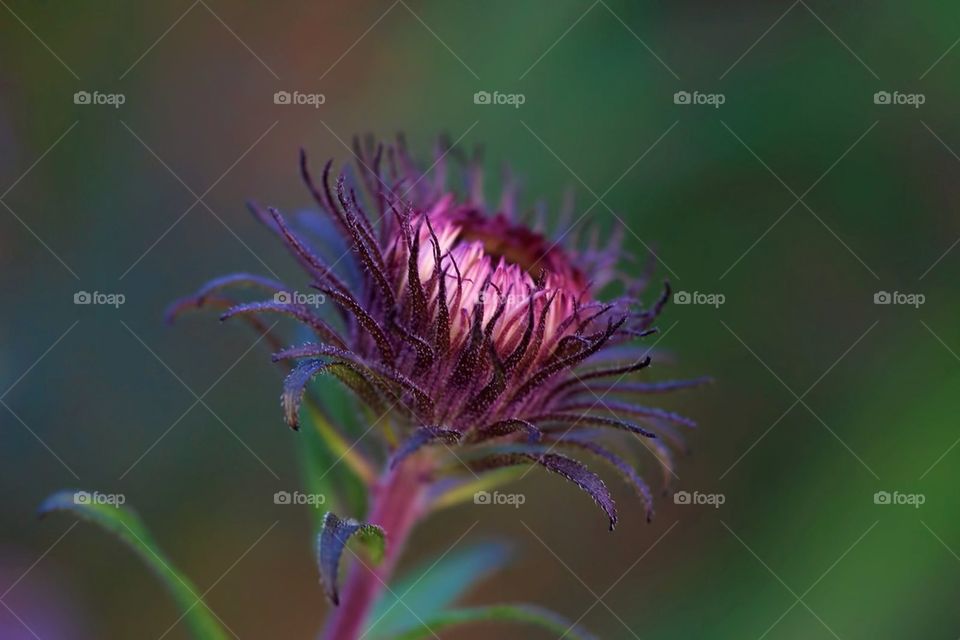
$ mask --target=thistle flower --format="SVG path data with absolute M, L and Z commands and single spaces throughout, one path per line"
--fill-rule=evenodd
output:
M 485 205 L 478 160 L 465 162 L 466 196 L 460 197 L 447 190 L 448 148 L 441 145 L 431 169 L 420 171 L 401 139 L 394 145 L 355 144 L 356 177 L 346 170 L 333 180 L 330 161 L 317 184 L 302 152 L 300 170 L 307 187 L 347 252 L 329 262 L 279 210 L 251 205 L 252 213 L 281 239 L 305 271 L 308 284 L 327 300 L 325 314 L 291 296 L 285 284 L 244 273 L 216 279 L 171 307 L 171 318 L 188 308 L 211 306 L 223 308 L 222 318 L 245 318 L 277 345 L 273 360 L 290 366 L 282 391 L 283 416 L 288 426 L 298 429 L 300 406 L 309 382 L 324 373 L 350 390 L 376 424 L 386 415 L 389 456 L 384 478 L 415 456 L 418 481 L 436 482 L 441 474 L 469 470 L 474 474 L 518 464 L 537 464 L 577 484 L 604 510 L 612 530 L 618 519 L 614 501 L 600 477 L 572 455 L 584 454 L 613 466 L 635 489 L 652 517 L 652 491 L 629 462 L 601 443 L 609 433 L 642 439 L 659 464 L 669 469 L 672 455 L 663 441 L 678 443 L 675 426 L 694 426 L 688 418 L 640 403 L 639 398 L 699 384 L 706 380 L 639 382 L 628 379 L 652 363 L 645 342 L 670 295 L 667 283 L 650 305 L 640 301 L 649 278 L 625 279 L 615 269 L 621 253 L 618 236 L 600 248 L 596 234 L 589 245 L 561 244 L 566 232 L 553 239 L 518 219 L 515 187 L 509 182 L 497 207 Z M 261 319 L 266 314 L 283 314 L 307 327 L 315 337 L 308 343 L 285 347 Z M 399 526 L 397 480 L 379 480 L 380 496 L 392 495 L 393 507 L 375 506 L 366 519 L 387 529 L 393 540 L 405 537 L 388 526 Z M 244 302 L 225 293 L 234 286 L 252 286 L 269 292 L 266 301 Z M 602 301 L 601 292 L 616 285 L 624 295 Z M 336 585 L 327 590 L 336 603 Z

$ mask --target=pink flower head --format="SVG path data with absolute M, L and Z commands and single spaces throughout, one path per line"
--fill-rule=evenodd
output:
M 332 181 L 329 161 L 319 185 L 313 181 L 304 155 L 300 155 L 303 178 L 338 239 L 325 245 L 346 247 L 343 256 L 325 259 L 303 231 L 318 228 L 313 217 L 291 223 L 275 209 L 251 208 L 261 221 L 280 237 L 305 270 L 308 283 L 328 302 L 319 309 L 282 295 L 290 288 L 272 280 L 243 273 L 218 279 L 172 307 L 173 315 L 189 307 L 222 306 L 224 319 L 243 316 L 264 332 L 262 314 L 284 313 L 308 327 L 315 338 L 306 344 L 278 349 L 273 360 L 291 363 L 282 396 L 286 422 L 296 430 L 300 405 L 309 381 L 324 373 L 344 384 L 375 417 L 389 414 L 404 436 L 391 450 L 391 465 L 431 447 L 439 458 L 449 453 L 475 473 L 508 465 L 537 463 L 579 485 L 605 510 L 613 527 L 617 519 L 615 506 L 603 481 L 570 453 L 585 453 L 613 466 L 634 486 L 652 515 L 651 491 L 632 465 L 605 444 L 613 434 L 641 439 L 660 465 L 670 468 L 672 455 L 663 440 L 676 442 L 675 426 L 693 426 L 688 418 L 637 402 L 638 397 L 699 384 L 705 380 L 655 382 L 632 379 L 652 362 L 642 339 L 655 332 L 653 325 L 669 296 L 668 286 L 648 305 L 640 301 L 647 278 L 623 282 L 614 269 L 621 255 L 618 237 L 598 248 L 596 236 L 590 246 L 560 245 L 567 232 L 553 239 L 518 219 L 513 187 L 507 187 L 500 205 L 492 210 L 482 199 L 482 173 L 476 163 L 466 164 L 467 196 L 447 191 L 447 149 L 441 149 L 430 171 L 420 171 L 400 140 L 395 146 L 356 145 L 357 179 L 346 171 Z M 272 299 L 244 303 L 223 293 L 234 285 L 252 285 L 275 294 Z M 605 302 L 599 298 L 608 285 L 618 285 L 625 295 Z

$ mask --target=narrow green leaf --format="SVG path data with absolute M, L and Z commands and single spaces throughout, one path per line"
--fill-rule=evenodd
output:
M 475 495 L 479 492 L 492 490 L 519 479 L 526 473 L 527 469 L 520 467 L 506 467 L 487 472 L 460 482 L 453 483 L 449 486 L 442 489 L 436 496 L 431 504 L 432 509 L 436 511 L 474 500 Z
M 296 443 L 305 490 L 326 496 L 329 509 L 338 513 L 360 515 L 367 511 L 367 485 L 374 481 L 376 472 L 370 463 L 353 443 L 363 431 L 356 400 L 348 390 L 334 378 L 323 376 L 312 381 L 308 386 L 301 411 L 302 428 L 298 435 Z M 315 535 L 322 529 L 323 511 L 314 510 L 313 526 Z M 311 337 L 307 331 L 299 339 L 305 342 Z
M 94 499 L 95 494 L 82 491 L 65 490 L 50 495 L 37 510 L 41 518 L 54 511 L 67 511 L 106 530 L 115 535 L 141 558 L 161 580 L 183 613 L 183 618 L 195 637 L 200 640 L 225 640 L 228 636 L 213 612 L 203 601 L 194 585 L 171 565 L 168 559 L 164 556 L 135 512 L 111 503 L 105 503 Z
M 455 626 L 479 622 L 498 622 L 527 624 L 539 626 L 557 637 L 573 640 L 594 640 L 595 637 L 558 614 L 535 605 L 495 605 L 444 611 L 424 620 L 417 627 L 395 637 L 395 640 L 417 640 L 436 637 L 439 633 Z
M 327 595 L 334 605 L 339 605 L 338 578 L 340 560 L 347 543 L 354 536 L 363 546 L 372 564 L 379 564 L 385 552 L 385 535 L 383 529 L 378 526 L 359 522 L 353 519 L 341 519 L 331 512 L 327 512 L 324 517 L 323 527 L 318 537 L 318 562 L 321 578 Z
M 317 422 L 326 420 L 308 403 L 304 410 L 304 422 L 306 426 L 297 435 L 295 444 L 300 461 L 302 480 L 306 491 L 326 496 L 327 509 L 340 513 L 351 514 L 361 514 L 366 512 L 367 492 L 363 482 L 355 472 L 353 468 L 338 456 L 329 444 Z M 314 509 L 312 516 L 315 535 L 319 533 L 323 524 L 324 510 Z
M 385 638 L 414 629 L 420 624 L 418 617 L 425 619 L 438 614 L 459 599 L 473 586 L 506 564 L 510 554 L 506 545 L 488 542 L 454 549 L 437 560 L 429 560 L 392 584 L 374 606 L 365 638 Z M 403 605 L 397 601 L 397 597 L 402 599 Z

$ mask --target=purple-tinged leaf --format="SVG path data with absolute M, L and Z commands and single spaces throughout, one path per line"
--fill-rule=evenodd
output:
M 620 394 L 660 394 L 682 389 L 692 388 L 712 383 L 714 379 L 710 377 L 700 377 L 687 380 L 669 380 L 645 383 L 620 383 L 612 385 L 586 385 L 581 389 L 577 390 L 576 393 L 592 392 L 598 395 L 611 393 Z
M 632 432 L 647 438 L 656 439 L 656 434 L 633 423 L 618 419 L 586 414 L 570 413 L 561 413 L 557 412 L 526 417 L 532 423 L 547 422 L 555 422 L 567 424 L 572 424 L 571 428 L 581 425 L 586 426 L 607 426 Z
M 303 306 L 272 301 L 260 301 L 240 304 L 233 307 L 224 312 L 220 317 L 223 322 L 235 316 L 265 313 L 278 313 L 292 317 L 311 328 L 322 338 L 332 344 L 341 348 L 346 348 L 344 341 L 332 327 Z
M 344 294 L 329 288 L 321 286 L 317 288 L 324 293 L 331 296 L 335 301 L 351 312 L 363 328 L 373 339 L 384 363 L 393 366 L 396 357 L 392 346 L 383 328 L 363 307 L 352 295 Z
M 314 376 L 330 366 L 323 361 L 314 359 L 302 361 L 295 366 L 284 380 L 283 392 L 281 397 L 285 421 L 293 430 L 299 430 L 299 410 L 307 384 L 312 380 Z
M 326 201 L 314 182 L 310 171 L 306 150 L 301 147 L 299 156 L 301 176 L 303 180 L 318 206 L 329 214 L 333 216 L 337 223 L 339 223 L 342 229 L 346 229 L 346 224 L 339 209 L 333 205 L 332 200 L 328 195 Z M 330 162 L 325 166 L 324 177 L 325 183 L 329 176 Z
M 165 321 L 171 325 L 183 312 L 193 309 L 209 308 L 226 310 L 238 304 L 238 300 L 221 296 L 211 295 L 201 299 L 192 296 L 177 300 L 168 307 L 165 313 Z M 272 351 L 278 351 L 282 346 L 282 341 L 271 331 L 271 327 L 254 315 L 241 316 L 262 338 Z
M 193 308 L 201 308 L 207 305 L 208 301 L 213 302 L 210 298 L 225 288 L 237 286 L 255 287 L 272 292 L 280 291 L 284 288 L 283 284 L 274 280 L 254 274 L 242 273 L 233 273 L 210 280 L 198 289 L 193 295 L 177 300 L 168 307 L 164 314 L 165 323 L 171 324 L 183 311 Z M 221 299 L 214 296 L 214 300 Z
M 504 453 L 487 456 L 467 463 L 474 471 L 483 471 L 521 464 L 536 463 L 574 483 L 589 495 L 608 516 L 610 531 L 614 529 L 617 522 L 616 507 L 614 501 L 602 479 L 580 462 L 562 455 L 549 453 L 540 454 L 528 453 Z
M 653 520 L 654 510 L 652 493 L 648 484 L 637 472 L 633 465 L 614 453 L 592 441 L 574 438 L 564 438 L 556 441 L 557 446 L 579 448 L 589 452 L 605 461 L 617 470 L 626 482 L 632 486 L 644 504 L 647 523 Z
M 353 519 L 341 519 L 329 511 L 324 518 L 322 529 L 318 537 L 318 546 L 317 550 L 320 575 L 326 595 L 334 605 L 339 606 L 338 577 L 340 560 L 348 542 L 353 536 L 364 545 L 372 564 L 379 564 L 384 555 L 386 542 L 384 530 L 378 526 L 359 522 Z
M 342 291 L 348 291 L 347 287 L 325 263 L 307 247 L 305 243 L 290 229 L 280 212 L 273 207 L 269 207 L 268 211 L 285 243 L 292 249 L 294 255 L 312 272 L 322 281 L 329 282 L 332 287 Z
M 590 356 L 597 352 L 616 332 L 625 321 L 623 318 L 609 323 L 607 328 L 600 337 L 595 340 L 591 345 L 570 356 L 555 360 L 543 366 L 529 378 L 511 398 L 511 403 L 521 400 L 528 395 L 531 391 L 562 370 L 574 367 Z
M 434 408 L 433 400 L 425 390 L 396 369 L 376 362 L 367 362 L 355 353 L 333 346 L 312 343 L 274 353 L 273 360 L 277 361 L 294 358 L 326 356 L 336 359 L 353 370 L 363 372 L 364 378 L 376 384 L 378 389 L 390 393 L 401 391 L 409 393 L 415 398 L 419 411 L 424 414 L 432 415 Z
M 697 426 L 695 421 L 682 415 L 659 408 L 607 400 L 592 402 L 588 401 L 571 404 L 560 407 L 558 411 L 562 412 L 573 411 L 589 411 L 594 409 L 606 411 L 615 414 L 621 413 L 646 418 L 658 419 L 693 428 Z

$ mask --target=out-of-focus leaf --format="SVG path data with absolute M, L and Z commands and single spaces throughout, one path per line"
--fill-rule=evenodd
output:
M 360 475 L 360 469 L 365 469 L 364 473 L 370 473 L 369 464 L 356 449 L 350 449 L 347 455 L 340 451 L 340 436 L 327 419 L 309 400 L 303 407 L 303 422 L 309 426 L 301 430 L 296 443 L 303 471 L 305 488 L 312 493 L 325 495 L 330 509 L 341 513 L 361 515 L 366 512 L 367 496 L 366 477 Z M 317 532 L 322 528 L 322 513 L 318 512 L 314 525 Z
M 446 485 L 440 485 L 431 505 L 434 511 L 450 507 L 468 501 L 472 501 L 478 492 L 491 490 L 518 479 L 527 471 L 521 467 L 505 467 L 500 469 L 481 474 L 477 477 L 471 477 L 467 480 L 455 480 Z
M 323 527 L 318 537 L 318 547 L 317 552 L 320 574 L 326 594 L 334 605 L 339 605 L 338 579 L 340 559 L 347 544 L 351 537 L 355 537 L 363 545 L 372 564 L 377 564 L 382 560 L 385 549 L 385 535 L 383 529 L 378 526 L 359 522 L 353 519 L 341 519 L 329 511 L 324 517 Z
M 370 616 L 370 623 L 364 638 L 386 638 L 412 630 L 421 624 L 418 618 L 425 619 L 437 615 L 464 595 L 467 590 L 503 566 L 510 556 L 506 545 L 488 542 L 454 549 L 439 559 L 428 561 L 391 585 L 376 604 Z M 397 601 L 398 597 L 402 599 L 402 605 Z
M 64 490 L 51 495 L 39 507 L 38 512 L 41 517 L 55 511 L 67 511 L 97 525 L 115 535 L 138 555 L 162 581 L 183 613 L 183 618 L 195 637 L 202 640 L 225 640 L 228 636 L 213 612 L 205 603 L 192 583 L 173 567 L 162 553 L 137 515 L 129 509 L 93 501 L 89 492 Z
M 533 605 L 518 604 L 516 605 L 494 605 L 445 611 L 424 619 L 419 626 L 396 636 L 394 640 L 417 640 L 436 637 L 442 631 L 455 626 L 479 622 L 495 622 L 528 624 L 538 626 L 558 637 L 568 638 L 572 640 L 595 640 L 595 637 L 558 614 L 546 609 Z
M 439 442 L 448 446 L 457 444 L 463 435 L 458 431 L 434 426 L 426 426 L 418 428 L 408 437 L 403 441 L 390 460 L 390 467 L 393 468 L 404 459 L 417 451 L 422 447 L 426 445 Z

